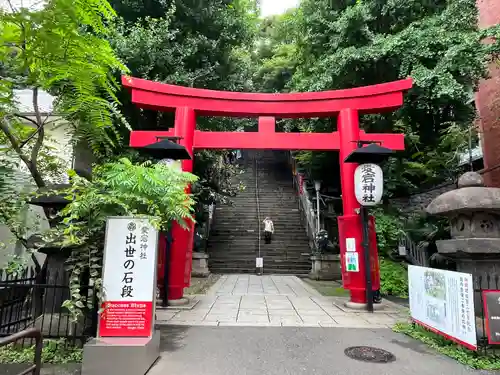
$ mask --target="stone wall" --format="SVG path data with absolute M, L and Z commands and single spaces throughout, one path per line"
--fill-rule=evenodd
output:
M 448 184 L 443 184 L 417 194 L 412 195 L 408 197 L 399 198 L 391 199 L 390 201 L 391 205 L 395 206 L 406 212 L 423 211 L 427 206 L 430 202 L 438 196 L 448 191 L 456 189 L 457 187 L 455 183 L 446 183 Z

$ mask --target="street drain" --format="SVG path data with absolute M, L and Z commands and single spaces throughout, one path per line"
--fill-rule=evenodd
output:
M 395 361 L 396 357 L 391 353 L 385 350 L 377 348 L 365 346 L 356 346 L 354 347 L 350 347 L 345 349 L 344 354 L 349 357 L 353 359 L 366 362 L 379 363 L 387 363 Z

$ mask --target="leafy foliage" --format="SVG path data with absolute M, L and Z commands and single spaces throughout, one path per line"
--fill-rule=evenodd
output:
M 116 162 L 106 163 L 95 169 L 92 182 L 79 177 L 73 172 L 72 186 L 67 193 L 73 201 L 60 211 L 60 224 L 51 230 L 46 239 L 59 242 L 61 247 L 71 249 L 71 255 L 67 262 L 70 275 L 71 300 L 65 301 L 64 305 L 76 319 L 83 309 L 92 307 L 92 302 L 81 295 L 81 285 L 84 272 L 90 270 L 90 285 L 94 285 L 99 299 L 103 298 L 101 274 L 104 233 L 107 217 L 112 216 L 147 216 L 159 230 L 166 230 L 173 220 L 185 225 L 185 219 L 192 217 L 193 198 L 185 192 L 185 186 L 198 180 L 195 176 L 160 163 L 154 164 L 147 162 L 136 166 L 128 158 L 123 158 Z
M 237 90 L 249 91 L 253 89 L 248 49 L 251 45 L 256 31 L 257 9 L 254 0 L 243 0 L 233 1 L 213 0 L 206 3 L 195 0 L 155 0 L 150 2 L 114 0 L 110 2 L 122 18 L 115 26 L 110 39 L 114 48 L 130 69 L 133 76 L 167 83 L 212 89 Z M 128 93 L 124 93 L 123 98 L 126 116 L 136 129 L 166 128 L 173 126 L 173 116 L 155 111 L 141 111 L 128 101 Z M 198 128 L 220 130 L 225 128 L 234 129 L 243 122 L 232 119 L 216 118 L 198 118 Z
M 81 363 L 83 356 L 83 349 L 72 346 L 67 342 L 63 340 L 45 340 L 43 346 L 41 359 L 43 364 L 54 364 Z M 19 347 L 11 345 L 0 348 L 0 363 L 4 364 L 9 363 L 16 363 L 21 364 L 32 363 L 35 355 L 35 346 L 27 347 Z
M 479 79 L 485 77 L 487 63 L 498 50 L 500 38 L 493 39 L 492 43 L 482 43 L 483 37 L 499 35 L 499 28 L 478 31 L 475 0 L 443 0 L 423 3 L 418 0 L 411 0 L 402 2 L 373 0 L 332 2 L 328 0 L 304 0 L 294 13 L 293 22 L 285 16 L 283 21 L 288 27 L 284 37 L 277 31 L 278 40 L 270 44 L 274 46 L 273 55 L 265 58 L 266 63 L 270 60 L 277 62 L 281 59 L 282 46 L 294 51 L 281 67 L 294 66 L 295 71 L 283 90 L 313 91 L 350 88 L 402 79 L 411 76 L 415 87 L 408 93 L 403 107 L 395 113 L 365 116 L 361 120 L 362 127 L 368 131 L 406 133 L 407 149 L 400 159 L 394 160 L 386 165 L 388 195 L 403 194 L 456 177 L 458 156 L 468 145 L 469 131 L 475 117 L 473 95 Z M 337 154 L 310 153 L 304 163 L 315 173 L 326 175 L 326 166 L 338 164 Z M 303 131 L 332 131 L 335 127 L 334 122 L 318 119 L 289 122 L 289 129 L 296 127 Z M 273 19 L 276 29 L 280 30 L 279 19 Z M 275 81 L 276 89 L 281 90 L 282 82 Z M 270 78 L 265 82 L 275 82 Z
M 292 9 L 282 15 L 272 16 L 261 21 L 260 26 L 259 40 L 257 45 L 257 49 L 254 53 L 254 57 L 257 67 L 254 77 L 255 84 L 261 91 L 268 92 L 278 92 L 289 91 L 289 83 L 293 76 L 296 70 L 297 60 L 296 61 L 297 46 L 295 36 L 297 29 L 295 23 L 297 19 L 297 11 Z
M 227 153 L 221 152 L 217 152 L 201 151 L 196 154 L 193 173 L 199 177 L 198 181 L 193 186 L 193 193 L 196 201 L 203 204 L 220 203 L 229 203 L 231 197 L 244 188 L 241 183 L 235 184 L 238 180 L 234 178 L 240 173 L 239 168 L 235 165 L 227 162 Z
M 168 83 L 191 87 L 238 91 L 252 91 L 254 88 L 252 79 L 253 63 L 249 52 L 256 32 L 258 9 L 255 0 L 244 0 L 230 1 L 214 0 L 205 3 L 193 0 L 156 0 L 151 2 L 112 0 L 111 4 L 121 18 L 113 25 L 110 43 L 130 69 L 133 76 Z M 196 217 L 200 224 L 208 218 L 206 210 L 207 205 L 216 202 L 226 202 L 241 186 L 233 186 L 232 177 L 238 173 L 234 166 L 223 162 L 226 153 L 207 150 L 197 153 L 194 166 L 194 173 L 200 178 L 193 186 L 193 196 L 196 201 Z M 130 102 L 128 93 L 122 92 L 122 100 L 124 104 L 124 114 L 135 129 L 161 129 L 173 126 L 173 114 L 154 111 L 140 110 Z M 247 124 L 249 120 L 243 119 L 197 117 L 197 128 L 208 130 L 234 130 Z M 197 238 L 205 231 L 197 227 Z
M 6 132 L 16 115 L 11 110 L 16 107 L 10 91 L 17 87 L 33 88 L 34 92 L 33 104 L 36 115 L 34 137 L 43 143 L 43 130 L 45 123 L 40 117 L 36 93 L 38 89 L 42 89 L 56 96 L 56 112 L 62 115 L 75 130 L 75 137 L 83 137 L 97 154 L 105 154 L 116 144 L 115 119 L 122 119 L 118 109 L 119 103 L 116 96 L 118 85 L 110 73 L 117 71 L 123 73 L 129 71 L 117 58 L 106 38 L 110 34 L 106 24 L 114 19 L 115 13 L 107 1 L 93 0 L 78 1 L 60 0 L 49 0 L 42 9 L 12 8 L 0 12 L 0 61 L 2 69 L 1 91 L 8 93 L 11 100 L 3 106 L 4 115 L 12 114 L 1 119 L 7 123 L 2 130 Z M 36 166 L 37 160 L 30 160 Z
M 450 341 L 439 335 L 429 331 L 417 325 L 413 325 L 408 323 L 398 323 L 393 327 L 393 331 L 405 334 L 426 344 L 440 353 L 452 358 L 465 365 L 475 369 L 490 370 L 500 370 L 500 356 L 488 353 L 486 355 L 482 350 L 474 351 L 469 350 Z
M 82 139 L 100 156 L 108 155 L 117 142 L 116 121 L 122 119 L 116 94 L 118 87 L 111 74 L 116 71 L 126 72 L 127 68 L 119 61 L 106 39 L 108 33 L 107 24 L 116 16 L 108 2 L 91 0 L 81 1 L 49 0 L 40 7 L 26 8 L 16 8 L 13 2 L 8 2 L 9 7 L 0 9 L 0 142 L 2 146 L 0 158 L 3 172 L 0 183 L 0 219 L 19 240 L 25 241 L 26 224 L 20 214 L 26 210 L 24 200 L 17 197 L 30 191 L 34 185 L 41 187 L 64 180 L 68 162 L 59 156 L 65 151 L 70 155 L 71 149 L 67 150 L 49 134 L 62 126 L 67 130 L 65 142 L 75 145 Z M 27 90 L 31 96 L 31 106 L 16 100 L 17 89 Z M 42 90 L 55 98 L 52 109 L 47 103 L 41 103 Z
M 400 216 L 398 216 L 396 212 L 389 213 L 379 209 L 374 214 L 376 221 L 377 244 L 379 253 L 380 255 L 390 257 L 393 252 L 397 250 L 398 242 L 403 232 L 403 222 Z
M 386 258 L 379 258 L 380 270 L 380 289 L 382 294 L 396 296 L 402 298 L 408 298 L 408 275 L 406 266 L 404 263 L 394 262 Z
M 440 239 L 446 239 L 449 234 L 450 224 L 448 219 L 428 215 L 424 212 L 416 212 L 408 215 L 404 227 L 405 231 L 412 240 L 417 243 L 422 242 L 430 242 L 437 238 Z

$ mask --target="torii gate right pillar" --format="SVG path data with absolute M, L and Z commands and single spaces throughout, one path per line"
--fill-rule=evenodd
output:
M 342 109 L 338 117 L 338 130 L 340 138 L 340 170 L 343 212 L 343 216 L 338 217 L 339 238 L 343 286 L 350 291 L 350 299 L 349 303 L 351 307 L 363 306 L 367 303 L 366 292 L 365 267 L 362 242 L 362 224 L 359 212 L 360 206 L 355 196 L 354 175 L 357 164 L 344 162 L 347 156 L 358 147 L 357 143 L 360 139 L 359 118 L 359 112 L 353 109 Z M 380 277 L 376 238 L 374 218 L 370 217 L 369 227 L 370 239 L 370 252 L 372 275 L 372 287 L 374 291 L 380 290 Z M 348 267 L 348 258 L 355 263 L 350 263 L 351 267 Z

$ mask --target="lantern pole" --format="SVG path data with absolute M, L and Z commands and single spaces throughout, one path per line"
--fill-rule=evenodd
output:
M 360 213 L 362 224 L 363 242 L 363 247 L 365 270 L 366 289 L 367 307 L 367 312 L 374 312 L 373 305 L 373 301 L 372 280 L 371 271 L 370 250 L 369 227 L 368 220 L 369 216 L 368 214 L 368 210 L 363 204 L 360 208 Z

